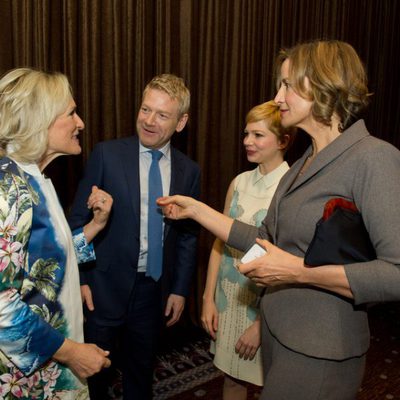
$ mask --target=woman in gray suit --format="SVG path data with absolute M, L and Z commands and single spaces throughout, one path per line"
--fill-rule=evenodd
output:
M 240 266 L 240 270 L 258 284 L 267 287 L 261 302 L 262 328 L 262 345 L 265 381 L 261 399 L 275 400 L 354 399 L 361 384 L 369 341 L 369 330 L 365 306 L 369 303 L 400 300 L 400 247 L 397 242 L 400 235 L 400 213 L 395 211 L 400 197 L 400 152 L 393 146 L 370 135 L 359 115 L 367 104 L 369 95 L 365 70 L 356 52 L 349 44 L 338 41 L 316 41 L 302 44 L 281 52 L 278 58 L 278 91 L 275 100 L 279 105 L 283 127 L 293 126 L 303 129 L 311 137 L 312 145 L 282 179 L 262 226 L 258 229 L 230 219 L 201 203 L 185 197 L 176 196 L 159 200 L 169 218 L 193 218 L 230 245 L 243 250 L 256 241 L 268 251 L 265 255 Z M 304 258 L 314 235 L 317 222 L 321 219 L 325 206 L 330 201 L 347 205 L 360 212 L 375 255 L 366 261 L 359 259 L 344 262 L 339 257 L 314 268 L 305 265 Z M 344 234 L 328 244 L 333 248 L 344 246 L 351 238 Z

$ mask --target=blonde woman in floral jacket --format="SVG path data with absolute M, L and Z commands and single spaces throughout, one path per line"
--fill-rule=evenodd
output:
M 61 74 L 50 74 L 25 68 L 9 71 L 0 81 L 0 399 L 87 399 L 88 395 L 84 379 L 109 365 L 108 353 L 92 344 L 83 344 L 82 325 L 83 321 L 77 261 L 87 261 L 94 258 L 93 250 L 89 243 L 106 224 L 112 203 L 112 197 L 94 186 L 88 201 L 88 207 L 93 209 L 93 219 L 84 227 L 75 231 L 72 236 L 51 181 L 43 175 L 44 168 L 59 155 L 79 154 L 81 150 L 77 136 L 85 125 L 78 115 L 67 78 Z

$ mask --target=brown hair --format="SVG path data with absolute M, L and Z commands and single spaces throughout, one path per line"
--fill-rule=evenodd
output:
M 368 104 L 370 94 L 368 93 L 367 78 L 364 66 L 354 48 L 348 43 L 336 40 L 317 40 L 299 44 L 289 49 L 282 49 L 277 59 L 278 88 L 280 84 L 280 67 L 286 59 L 290 59 L 290 68 L 289 77 L 291 85 L 300 96 L 313 102 L 312 114 L 315 119 L 327 126 L 331 126 L 333 113 L 337 115 L 340 121 L 340 130 L 346 129 L 358 118 L 360 113 Z M 306 77 L 310 86 L 306 87 Z

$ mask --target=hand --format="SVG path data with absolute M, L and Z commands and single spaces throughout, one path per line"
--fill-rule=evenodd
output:
M 162 207 L 164 216 L 170 219 L 174 219 L 176 220 L 188 218 L 192 218 L 196 213 L 195 207 L 198 202 L 194 199 L 190 197 L 178 195 L 168 196 L 157 199 L 157 204 Z
M 107 358 L 109 355 L 109 351 L 105 351 L 94 344 L 78 343 L 66 338 L 62 345 L 53 356 L 55 360 L 68 366 L 78 377 L 83 379 L 91 376 L 98 372 L 103 368 L 108 368 L 111 364 L 110 360 Z
M 295 256 L 275 246 L 266 240 L 258 239 L 256 241 L 267 250 L 266 254 L 248 263 L 239 265 L 239 271 L 255 282 L 259 286 L 274 286 L 284 284 L 289 284 L 301 282 L 301 277 L 306 269 L 304 266 L 303 258 Z
M 86 305 L 89 311 L 93 311 L 94 310 L 94 306 L 91 289 L 90 289 L 89 285 L 80 285 L 82 303 Z
M 185 297 L 178 295 L 174 294 L 170 294 L 168 298 L 165 312 L 165 316 L 167 317 L 171 316 L 167 322 L 166 326 L 169 327 L 173 325 L 177 322 L 179 321 L 185 305 Z
M 253 324 L 246 329 L 237 342 L 235 348 L 235 352 L 242 358 L 246 360 L 252 360 L 255 356 L 257 351 L 260 346 L 261 342 L 261 336 L 260 321 L 256 320 Z
M 214 300 L 203 300 L 201 319 L 202 325 L 206 332 L 211 336 L 213 340 L 216 340 L 216 333 L 218 329 L 218 312 Z
M 87 204 L 88 208 L 93 210 L 93 222 L 101 228 L 99 229 L 103 229 L 107 222 L 109 217 L 113 202 L 111 195 L 95 186 L 93 186 L 92 191 L 88 199 Z

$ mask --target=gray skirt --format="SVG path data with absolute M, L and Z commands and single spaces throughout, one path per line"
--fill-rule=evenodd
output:
M 262 351 L 264 374 L 264 385 L 260 400 L 355 400 L 362 382 L 365 366 L 366 356 L 356 357 L 340 361 L 315 358 L 293 351 L 282 345 L 276 338 L 272 336 L 264 319 L 262 325 Z

